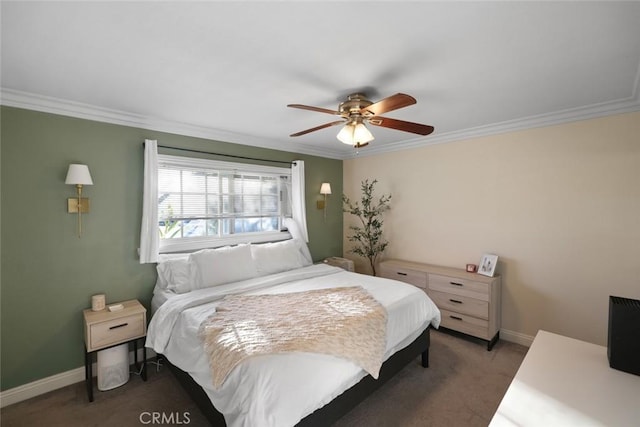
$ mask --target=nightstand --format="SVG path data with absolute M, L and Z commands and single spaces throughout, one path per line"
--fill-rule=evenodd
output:
M 342 268 L 347 271 L 353 272 L 355 271 L 354 266 L 354 262 L 348 259 L 339 257 L 330 257 L 323 260 L 323 263 L 334 266 Z
M 134 358 L 136 369 L 140 369 L 142 379 L 146 382 L 146 349 L 143 344 L 143 359 L 140 368 L 138 363 L 137 344 L 138 340 L 146 337 L 146 309 L 136 300 L 129 300 L 120 303 L 124 307 L 120 310 L 111 312 L 106 308 L 100 311 L 94 311 L 87 309 L 83 310 L 85 337 L 85 379 L 89 401 L 93 402 L 93 376 L 92 372 L 93 356 L 95 352 L 126 343 L 133 342 L 134 346 Z

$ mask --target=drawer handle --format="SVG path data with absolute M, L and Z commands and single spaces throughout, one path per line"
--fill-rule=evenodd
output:
M 403 276 L 407 276 L 407 273 L 399 272 L 397 272 L 397 274 Z
M 450 282 L 451 285 L 460 286 L 465 286 L 461 283 L 453 282 Z
M 111 330 L 123 327 L 125 327 L 129 324 L 128 323 L 124 323 L 122 324 L 121 324 L 110 327 L 108 328 Z
M 449 299 L 449 301 L 457 304 L 462 304 L 463 302 L 459 300 L 451 299 Z
M 453 319 L 462 321 L 463 319 L 457 316 L 450 315 L 449 317 Z

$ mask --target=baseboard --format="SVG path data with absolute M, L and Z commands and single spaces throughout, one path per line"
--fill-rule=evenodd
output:
M 535 337 L 524 334 L 518 332 L 502 329 L 500 331 L 500 338 L 505 340 L 511 342 L 526 346 L 526 347 L 530 347 Z
M 84 366 L 48 377 L 20 386 L 0 392 L 0 408 L 8 406 L 37 396 L 48 392 L 74 384 L 85 380 L 85 373 Z M 155 352 L 147 348 L 147 358 L 150 359 L 156 356 Z M 92 369 L 94 378 L 97 374 L 96 362 L 95 362 Z M 133 351 L 130 351 L 129 358 L 131 365 L 134 360 Z M 138 349 L 138 360 L 142 360 L 142 349 Z
M 75 369 L 35 381 L 15 388 L 0 392 L 0 408 L 29 399 L 33 397 L 79 382 L 84 381 L 84 367 L 80 367 Z M 530 347 L 535 337 L 513 331 L 502 329 L 500 332 L 500 338 L 507 341 Z M 147 357 L 152 358 L 157 355 L 151 350 L 147 348 Z M 142 349 L 138 349 L 139 359 L 142 359 Z M 133 363 L 133 353 L 131 350 L 130 355 L 130 363 Z M 96 375 L 97 370 L 94 362 L 93 369 L 93 374 Z

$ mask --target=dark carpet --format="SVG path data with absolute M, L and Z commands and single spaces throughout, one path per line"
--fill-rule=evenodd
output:
M 526 353 L 527 347 L 500 340 L 489 353 L 482 342 L 432 330 L 431 336 L 430 367 L 425 369 L 420 366 L 418 357 L 386 384 L 337 422 L 334 427 L 370 426 L 409 427 L 487 426 Z M 164 366 L 158 371 L 150 364 L 147 383 L 133 374 L 127 384 L 111 391 L 101 392 L 94 389 L 95 402 L 88 403 L 84 382 L 79 383 L 3 408 L 0 413 L 0 423 L 3 427 L 58 426 L 63 427 L 108 426 L 121 427 L 151 425 L 207 426 L 207 421 L 168 369 Z

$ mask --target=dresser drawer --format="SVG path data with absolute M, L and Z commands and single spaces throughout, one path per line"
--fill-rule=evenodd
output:
M 460 295 L 451 294 L 438 291 L 429 291 L 429 295 L 439 309 L 445 309 L 485 319 L 489 319 L 489 302 Z
M 441 326 L 477 337 L 484 339 L 491 339 L 488 328 L 489 325 L 487 320 L 481 319 L 471 316 L 451 311 L 444 309 L 440 309 L 441 313 Z
M 431 290 L 465 296 L 485 301 L 489 301 L 489 284 L 461 278 L 457 278 L 433 274 L 429 274 L 429 290 Z
M 144 313 L 139 313 L 128 316 L 89 325 L 88 336 L 88 351 L 110 346 L 123 342 L 131 340 L 135 338 L 144 336 L 146 332 L 145 317 Z
M 424 289 L 428 288 L 427 287 L 427 273 L 393 266 L 381 265 L 380 269 L 382 277 L 393 279 L 408 283 Z

